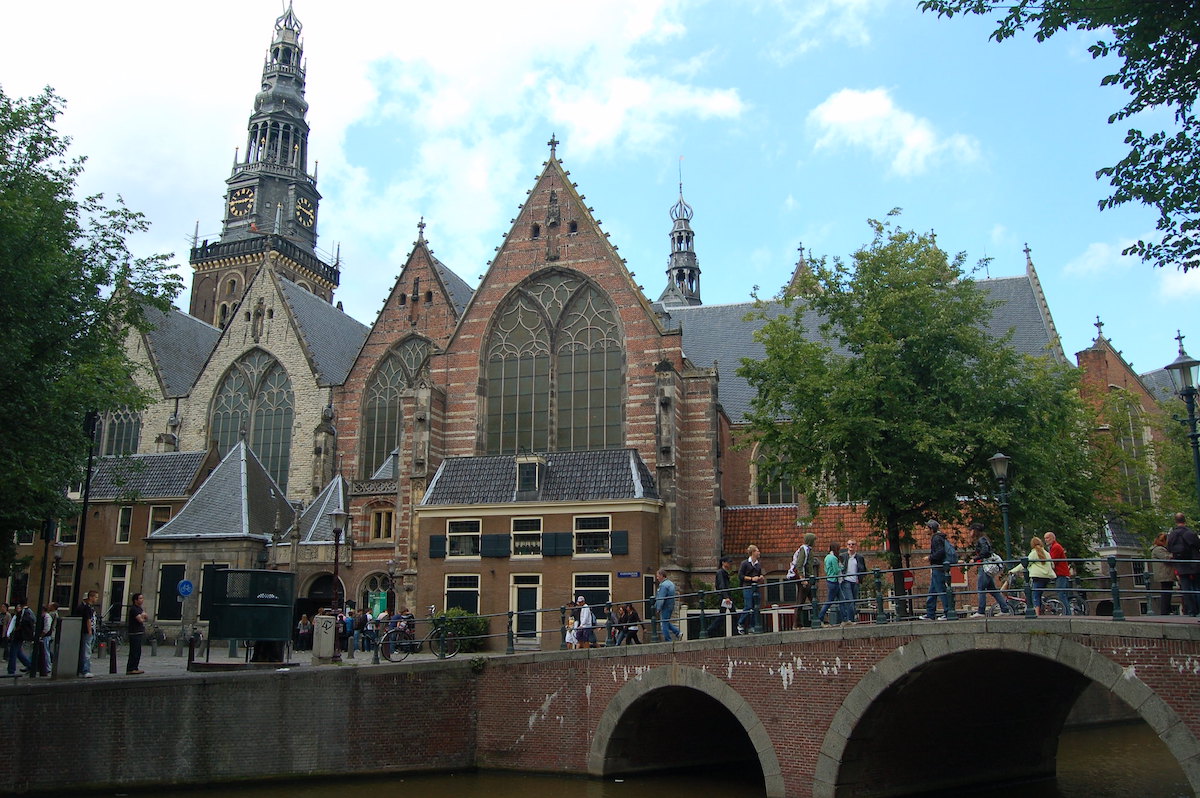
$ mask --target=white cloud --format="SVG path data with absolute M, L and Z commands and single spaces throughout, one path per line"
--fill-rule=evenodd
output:
M 778 64 L 785 64 L 820 45 L 832 42 L 853 46 L 864 46 L 870 43 L 870 34 L 867 24 L 868 17 L 887 4 L 888 0 L 807 0 L 797 3 L 786 0 L 775 0 L 771 10 L 781 17 L 781 30 L 776 41 L 768 48 L 767 55 Z
M 1135 242 L 1132 238 L 1115 242 L 1093 242 L 1080 254 L 1066 263 L 1063 268 L 1064 274 L 1074 276 L 1097 276 L 1125 272 L 1141 263 L 1139 259 L 1121 255 L 1122 250 Z
M 939 135 L 931 122 L 897 106 L 886 89 L 879 88 L 867 91 L 844 89 L 834 93 L 809 113 L 808 124 L 820 134 L 815 146 L 819 149 L 844 147 L 866 149 L 876 157 L 889 161 L 891 172 L 903 176 L 912 176 L 926 172 L 935 161 L 946 159 L 962 162 L 975 161 L 979 156 L 979 146 L 975 139 L 964 134 Z
M 1193 269 L 1186 272 L 1177 269 L 1175 270 L 1161 270 L 1161 277 L 1158 290 L 1158 294 L 1161 299 L 1173 302 L 1186 301 L 1193 301 L 1200 296 L 1200 273 Z

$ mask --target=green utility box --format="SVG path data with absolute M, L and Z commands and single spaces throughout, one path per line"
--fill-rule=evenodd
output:
M 226 569 L 213 572 L 214 584 L 210 610 L 210 639 L 252 640 L 259 641 L 288 641 L 292 635 L 296 574 L 290 571 Z

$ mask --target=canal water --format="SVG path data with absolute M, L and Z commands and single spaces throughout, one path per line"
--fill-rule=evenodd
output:
M 714 794 L 726 798 L 757 798 L 762 795 L 761 776 L 750 771 L 742 774 L 728 772 L 693 774 L 678 773 L 595 779 L 490 772 L 327 780 L 280 783 L 241 789 L 224 786 L 175 791 L 154 790 L 154 795 L 164 798 L 196 798 L 200 795 L 216 793 L 225 798 L 354 798 L 396 796 L 435 795 L 450 798 L 694 798 Z M 970 793 L 972 798 L 1112 798 L 1134 796 L 1141 798 L 1186 798 L 1193 795 L 1180 768 L 1151 729 L 1143 722 L 1069 731 L 1060 741 L 1056 782 L 984 790 Z M 981 751 L 959 748 L 961 756 L 1004 758 L 1004 749 Z M 930 757 L 929 750 L 913 750 L 913 756 Z M 125 795 L 113 792 L 104 795 Z

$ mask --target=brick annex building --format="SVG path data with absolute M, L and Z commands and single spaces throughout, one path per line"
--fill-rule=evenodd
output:
M 289 8 L 276 22 L 243 148 L 226 182 L 226 208 L 220 240 L 197 242 L 189 258 L 194 271 L 189 311 L 158 314 L 153 331 L 129 337 L 130 352 L 147 368 L 135 378 L 157 398 L 147 410 L 104 418 L 98 452 L 107 458 L 135 452 L 136 470 L 91 498 L 82 553 L 72 524 L 64 525 L 54 584 L 69 587 L 76 562 L 84 567 L 82 589 L 99 589 L 107 616 L 118 620 L 132 591 L 144 592 L 153 618 L 165 627 L 197 621 L 209 569 L 277 566 L 298 572 L 299 612 L 329 605 L 335 596 L 333 511 L 349 513 L 346 536 L 337 553 L 344 596 L 360 605 L 457 606 L 485 613 L 559 606 L 580 593 L 593 602 L 638 600 L 649 593 L 656 568 L 665 567 L 685 589 L 694 573 L 709 579 L 719 556 L 760 540 L 767 555 L 790 553 L 797 543 L 795 496 L 755 482 L 758 451 L 737 446 L 753 392 L 735 372 L 742 358 L 760 355 L 748 304 L 704 305 L 690 208 L 681 194 L 669 213 L 666 281 L 656 301 L 644 295 L 566 173 L 552 137 L 548 159 L 496 255 L 474 290 L 432 254 L 422 220 L 415 244 L 379 315 L 369 327 L 343 313 L 335 298 L 341 271 L 316 251 L 320 196 L 309 162 L 301 24 Z M 1023 352 L 1065 361 L 1029 252 L 1024 275 L 981 282 L 998 306 L 989 328 Z M 523 614 L 521 634 L 533 639 L 544 620 Z M 44 546 L 27 539 L 17 553 L 35 555 L 35 576 Z M 196 594 L 181 601 L 175 587 L 184 577 L 199 586 Z M 9 595 L 24 591 L 25 573 L 8 585 Z M 773 578 L 781 578 L 787 563 L 775 556 Z

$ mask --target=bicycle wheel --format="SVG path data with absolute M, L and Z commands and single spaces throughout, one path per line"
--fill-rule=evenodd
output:
M 1070 601 L 1071 602 L 1072 612 L 1075 615 L 1087 615 L 1087 609 L 1085 601 L 1078 597 L 1072 597 Z
M 389 630 L 382 638 L 379 643 L 379 650 L 381 655 L 390 662 L 393 661 L 402 660 L 406 655 L 401 651 L 399 634 L 397 630 Z
M 1053 598 L 1046 598 L 1043 602 L 1045 615 L 1064 615 L 1064 607 L 1060 600 Z
M 460 642 L 453 633 L 447 632 L 429 640 L 432 652 L 440 659 L 448 659 L 453 657 L 459 652 Z

